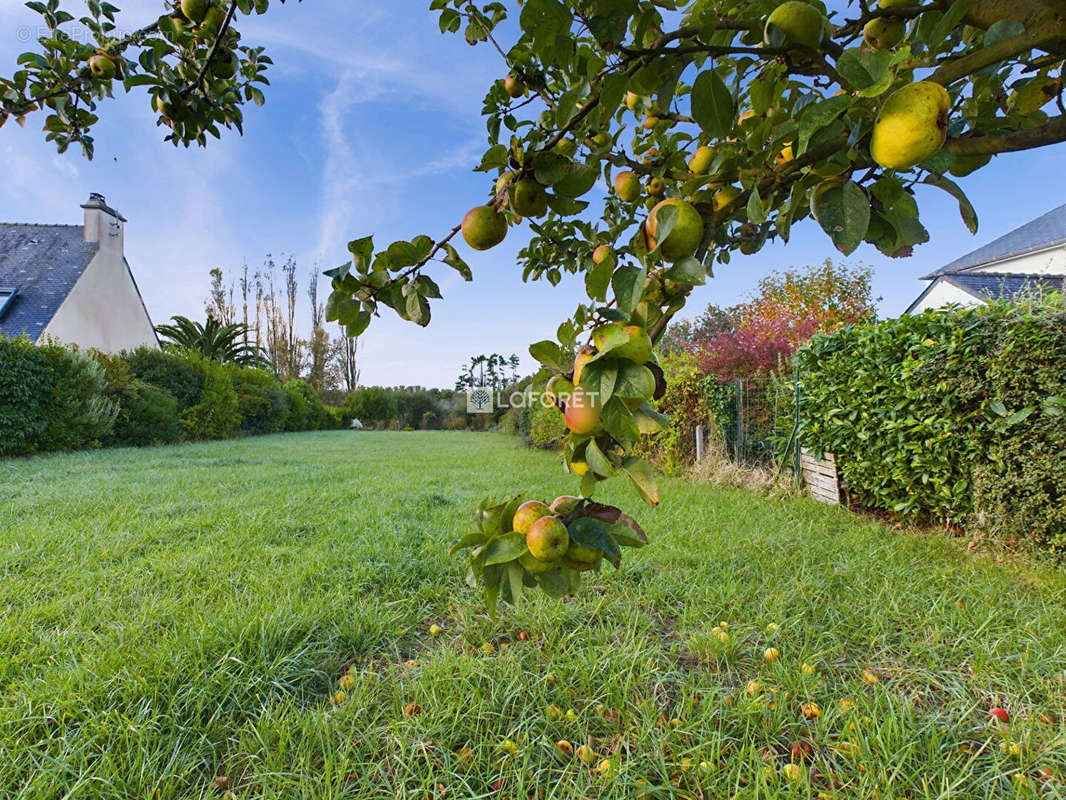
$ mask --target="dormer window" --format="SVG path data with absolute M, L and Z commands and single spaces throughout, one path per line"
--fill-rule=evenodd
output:
M 5 315 L 14 303 L 18 290 L 12 287 L 0 287 L 0 319 L 3 319 Z

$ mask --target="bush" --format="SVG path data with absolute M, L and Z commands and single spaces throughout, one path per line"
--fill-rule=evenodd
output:
M 995 534 L 1055 547 L 1066 545 L 1066 520 L 1063 513 L 1066 438 L 1061 421 L 1066 405 L 1066 318 L 1060 300 L 1019 306 L 1000 304 L 969 310 L 933 311 L 815 338 L 799 354 L 804 393 L 802 443 L 816 450 L 835 453 L 843 483 L 857 503 L 919 519 L 959 523 L 978 520 Z
M 197 372 L 202 380 L 202 388 L 197 402 L 181 410 L 181 421 L 189 439 L 224 439 L 231 435 L 241 422 L 237 395 L 226 367 L 205 357 L 196 350 L 191 350 L 177 357 Z
M 289 400 L 279 381 L 269 372 L 257 368 L 228 365 L 231 380 L 237 396 L 239 414 L 241 418 L 240 430 L 249 435 L 260 435 L 274 433 L 284 430 L 289 412 Z
M 166 391 L 134 378 L 125 388 L 112 435 L 104 444 L 120 446 L 149 446 L 175 443 L 181 440 L 183 432 L 177 401 Z
M 558 448 L 567 432 L 564 416 L 556 407 L 539 402 L 539 398 L 535 398 L 531 410 L 529 433 L 528 437 L 529 443 L 535 447 L 546 449 L 553 449 Z
M 37 447 L 39 438 L 49 424 L 45 411 L 53 389 L 54 379 L 48 356 L 24 335 L 10 339 L 0 337 L 0 455 L 13 455 L 33 452 Z
M 395 395 L 388 389 L 381 387 L 360 387 L 349 395 L 343 406 L 345 415 L 350 419 L 358 419 L 367 427 L 382 425 L 396 418 L 398 411 L 398 405 Z
M 301 379 L 292 379 L 285 384 L 286 391 L 297 394 L 302 398 L 307 410 L 304 425 L 293 430 L 320 430 L 329 429 L 332 425 L 332 420 L 326 407 L 310 383 Z
M 203 373 L 186 359 L 179 355 L 145 347 L 122 355 L 134 377 L 165 391 L 174 397 L 182 411 L 200 402 L 204 381 Z
M 1061 311 L 1043 315 L 1019 314 L 1003 326 L 988 357 L 988 393 L 997 400 L 993 412 L 999 418 L 992 424 L 984 455 L 986 461 L 974 471 L 974 517 L 992 533 L 1016 541 L 1027 540 L 1061 553 L 1066 545 L 1066 419 L 1066 313 Z
M 38 347 L 48 360 L 53 376 L 53 384 L 47 407 L 43 412 L 47 419 L 47 424 L 38 441 L 38 448 L 43 451 L 72 450 L 100 446 L 100 440 L 110 435 L 120 406 L 105 394 L 106 383 L 104 370 L 91 356 L 56 345 L 47 344 Z

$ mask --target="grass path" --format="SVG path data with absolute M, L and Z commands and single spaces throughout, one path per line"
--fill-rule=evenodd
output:
M 510 495 L 524 488 L 548 498 L 575 489 L 552 457 L 490 434 L 330 432 L 146 450 L 122 450 L 0 462 L 0 798 L 245 798 L 778 798 L 983 798 L 1066 797 L 1066 575 L 1042 567 L 967 556 L 940 536 L 908 534 L 807 501 L 783 503 L 678 480 L 663 481 L 663 507 L 649 513 L 621 481 L 604 496 L 637 511 L 653 542 L 563 604 L 540 597 L 490 624 L 445 551 L 482 495 Z M 590 746 L 610 766 L 603 776 L 555 749 L 561 739 Z M 990 731 L 985 710 L 998 704 L 1013 714 L 1009 733 Z M 812 756 L 790 780 L 788 749 L 795 740 Z M 348 663 L 352 683 L 339 705 L 332 696 Z M 446 628 L 438 639 L 425 633 L 434 621 Z M 767 647 L 781 652 L 771 665 L 762 658 Z

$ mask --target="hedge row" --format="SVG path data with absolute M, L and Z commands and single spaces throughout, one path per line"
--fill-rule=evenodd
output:
M 803 444 L 820 451 L 835 453 L 842 480 L 854 502 L 920 519 L 974 525 L 1015 540 L 1027 540 L 1058 551 L 1066 546 L 1066 360 L 1066 313 L 1060 300 L 1017 306 L 998 304 L 970 310 L 932 311 L 814 338 L 797 354 L 803 379 Z
M 107 446 L 138 446 L 269 433 L 342 427 L 344 420 L 339 410 L 326 407 L 306 381 L 294 380 L 281 384 L 273 375 L 263 370 L 216 363 L 195 352 L 175 353 L 144 348 L 112 357 L 95 351 L 85 353 L 51 344 L 35 345 L 26 337 L 0 338 L 0 456 Z

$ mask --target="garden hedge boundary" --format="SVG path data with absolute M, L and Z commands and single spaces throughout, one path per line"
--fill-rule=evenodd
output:
M 342 428 L 347 421 L 340 410 L 326 406 L 309 383 L 295 379 L 282 384 L 271 372 L 208 360 L 197 351 L 179 352 L 144 348 L 114 356 L 47 343 L 36 345 L 23 335 L 15 338 L 0 337 L 0 456 L 115 446 L 142 446 L 280 432 Z
M 801 442 L 813 450 L 834 453 L 842 482 L 853 502 L 918 520 L 973 526 L 1016 541 L 1027 541 L 1058 552 L 1066 546 L 1066 310 L 1060 299 L 1014 305 L 997 303 L 975 309 L 936 310 L 815 337 L 796 354 L 803 385 Z

